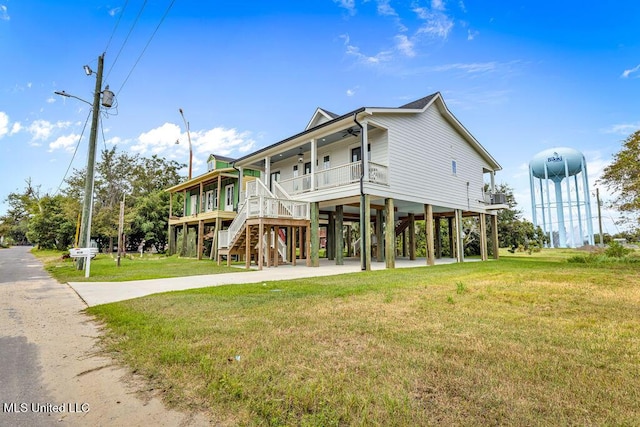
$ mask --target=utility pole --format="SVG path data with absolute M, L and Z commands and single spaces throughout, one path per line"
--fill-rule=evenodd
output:
M 603 241 L 602 217 L 601 214 L 601 203 L 599 193 L 599 188 L 596 188 L 596 196 L 598 208 L 599 231 L 600 239 L 600 246 L 604 246 Z
M 93 111 L 88 153 L 87 162 L 87 172 L 85 184 L 81 226 L 80 239 L 80 244 L 89 249 L 91 245 L 91 221 L 93 200 L 95 158 L 97 142 L 97 133 L 100 110 L 100 101 L 102 89 L 102 82 L 104 53 L 98 57 L 98 67 L 92 107 Z M 78 258 L 78 270 L 83 269 L 85 258 Z

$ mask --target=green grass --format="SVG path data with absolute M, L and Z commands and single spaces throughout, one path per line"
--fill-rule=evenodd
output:
M 77 270 L 73 260 L 69 258 L 63 260 L 61 251 L 45 250 L 35 250 L 31 252 L 44 262 L 45 268 L 55 279 L 62 283 L 71 282 L 94 281 L 125 281 L 189 276 L 198 275 L 237 272 L 242 270 L 224 265 L 218 266 L 216 262 L 207 259 L 199 261 L 193 258 L 182 258 L 175 256 L 168 257 L 159 255 L 145 255 L 141 258 L 139 254 L 121 258 L 121 266 L 117 267 L 116 258 L 110 255 L 100 254 L 91 261 L 90 270 L 90 277 L 86 280 L 84 270 Z
M 575 251 L 543 251 L 539 253 L 504 256 L 500 261 L 357 273 L 322 278 L 217 287 L 163 294 L 87 309 L 107 324 L 104 348 L 164 392 L 166 403 L 183 409 L 209 412 L 214 422 L 229 425 L 637 425 L 640 421 L 640 368 L 640 271 L 628 264 L 596 265 L 573 264 L 566 261 Z

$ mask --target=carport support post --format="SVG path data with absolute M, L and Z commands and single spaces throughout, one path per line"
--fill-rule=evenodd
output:
M 439 216 L 435 221 L 435 257 L 439 260 L 442 256 L 442 246 L 441 219 Z
M 497 215 L 492 215 L 492 237 L 493 257 L 495 260 L 499 259 L 499 251 L 498 228 L 498 219 Z
M 362 207 L 361 205 L 360 231 L 361 251 L 362 270 L 371 271 L 371 238 L 369 233 L 371 216 L 370 213 L 370 197 L 367 193 L 361 196 Z M 365 154 L 364 158 L 366 158 Z
M 334 212 L 328 212 L 328 222 L 327 227 L 325 244 L 326 256 L 328 260 L 335 260 L 335 217 Z
M 434 254 L 434 247 L 433 224 L 433 208 L 431 204 L 424 204 L 425 218 L 425 227 L 426 249 L 426 264 L 430 266 L 435 265 Z
M 385 264 L 386 268 L 395 268 L 395 232 L 394 209 L 394 203 L 392 198 L 386 198 L 385 202 Z
M 310 202 L 310 238 L 311 266 L 313 267 L 319 267 L 319 202 Z
M 486 215 L 483 213 L 479 213 L 479 222 L 480 222 L 479 226 L 480 242 L 481 260 L 486 262 L 487 258 L 487 247 L 486 224 Z
M 456 208 L 455 213 L 456 219 L 455 217 L 456 241 L 456 256 L 458 262 L 464 262 L 464 243 L 462 233 L 462 225 L 463 219 L 462 214 L 462 210 Z
M 376 209 L 375 229 L 376 237 L 376 262 L 382 262 L 384 253 L 383 248 L 386 248 L 383 244 L 384 239 L 383 234 L 382 228 L 383 216 L 383 209 Z M 386 204 L 386 198 L 385 201 Z
M 336 265 L 344 265 L 344 256 L 343 249 L 344 247 L 343 230 L 344 213 L 342 205 L 336 206 L 335 221 L 335 257 Z
M 409 238 L 408 237 L 409 243 L 409 260 L 416 260 L 416 251 L 415 228 L 415 214 L 411 213 L 409 215 L 409 226 L 408 230 Z

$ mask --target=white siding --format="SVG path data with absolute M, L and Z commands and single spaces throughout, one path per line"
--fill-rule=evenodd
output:
M 405 194 L 408 200 L 418 201 L 444 207 L 480 211 L 484 211 L 485 205 L 478 201 L 482 200 L 483 176 L 483 168 L 489 168 L 488 164 L 480 155 L 444 118 L 435 106 L 431 106 L 428 110 L 421 114 L 376 115 L 374 120 L 388 128 L 388 140 L 390 190 L 398 194 Z M 457 162 L 457 174 L 452 174 L 452 160 Z

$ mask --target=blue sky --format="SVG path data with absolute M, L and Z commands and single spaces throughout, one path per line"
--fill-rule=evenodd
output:
M 146 155 L 156 154 L 187 163 L 188 142 L 178 108 L 182 108 L 190 125 L 195 157 L 194 175 L 204 171 L 206 158 L 212 152 L 233 157 L 278 141 L 302 130 L 318 106 L 340 114 L 362 106 L 395 107 L 440 90 L 451 111 L 503 166 L 496 180 L 513 186 L 519 206 L 530 219 L 530 202 L 527 163 L 538 152 L 558 145 L 581 150 L 587 158 L 591 182 L 595 181 L 625 138 L 640 127 L 640 1 L 625 0 L 608 3 L 575 1 L 386 0 L 232 1 L 158 0 L 100 0 L 66 1 L 0 0 L 0 215 L 7 209 L 4 200 L 10 192 L 22 190 L 27 177 L 45 193 L 55 193 L 69 166 L 79 169 L 86 165 L 88 126 L 74 159 L 73 154 L 89 112 L 88 104 L 52 94 L 59 89 L 91 101 L 95 80 L 81 69 L 86 64 L 97 70 L 97 57 L 105 51 L 105 83 L 116 93 L 117 105 L 103 117 L 98 147 L 118 145 L 119 149 Z M 605 231 L 616 233 L 612 220 L 616 212 L 605 210 Z

